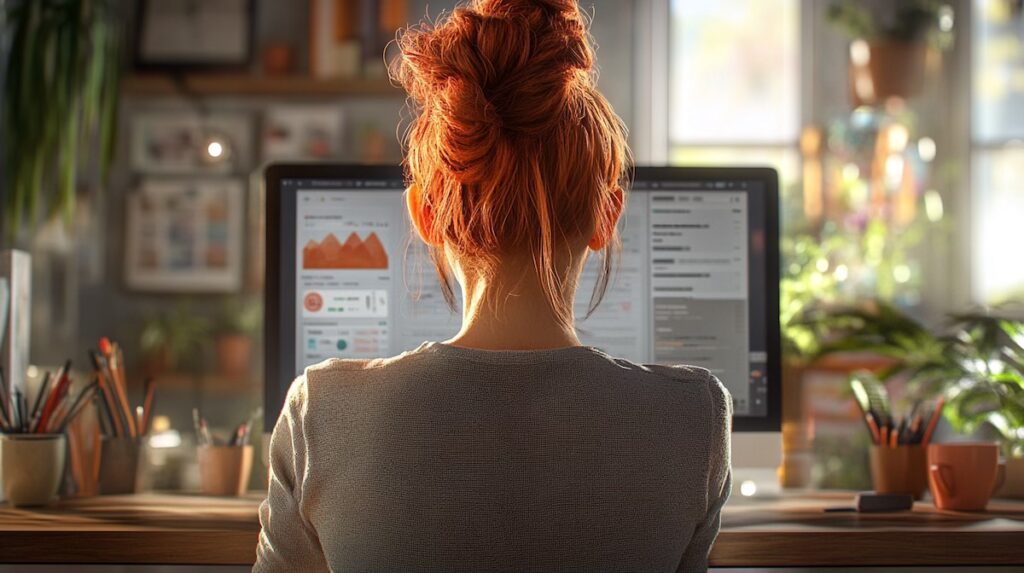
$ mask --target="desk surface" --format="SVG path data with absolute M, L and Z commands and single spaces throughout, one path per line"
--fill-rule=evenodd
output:
M 722 529 L 711 555 L 712 566 L 939 565 L 979 565 L 1024 564 L 1024 502 L 992 501 L 987 513 L 942 512 L 927 503 L 918 503 L 913 512 L 882 514 L 824 513 L 822 508 L 850 503 L 851 495 L 822 494 L 726 507 Z M 200 564 L 252 564 L 259 527 L 257 517 L 258 497 L 227 499 L 168 494 L 149 494 L 136 496 L 110 496 L 65 502 L 39 511 L 0 507 L 0 561 L 10 563 L 131 563 Z

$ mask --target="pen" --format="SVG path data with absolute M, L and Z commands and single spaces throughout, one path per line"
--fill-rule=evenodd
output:
M 30 417 L 34 418 L 39 415 L 40 408 L 43 402 L 42 398 L 46 395 L 50 385 L 51 379 L 51 375 L 48 371 L 44 376 L 44 378 L 33 404 Z
M 201 424 L 201 420 L 198 408 L 193 408 L 192 412 L 193 418 L 194 430 L 198 444 L 202 445 L 203 441 L 202 431 Z

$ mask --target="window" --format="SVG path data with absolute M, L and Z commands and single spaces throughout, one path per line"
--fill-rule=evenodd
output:
M 972 62 L 972 229 L 973 298 L 979 303 L 995 304 L 1024 296 L 1024 264 L 1012 264 L 1020 259 L 1020 227 L 1024 217 L 1024 120 L 1024 39 L 1020 2 L 1008 0 L 973 0 Z
M 798 192 L 800 161 L 798 146 L 800 127 L 800 0 L 726 0 L 715 2 L 703 0 L 671 0 L 669 99 L 668 105 L 670 160 L 676 164 L 731 164 L 770 165 L 779 170 L 782 194 Z

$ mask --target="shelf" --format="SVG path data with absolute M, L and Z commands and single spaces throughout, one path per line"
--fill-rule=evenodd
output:
M 257 387 L 258 381 L 249 375 L 239 378 L 229 378 L 211 373 L 196 375 L 192 375 L 180 373 L 166 373 L 155 377 L 158 394 L 161 390 L 180 391 L 198 391 L 215 394 L 230 394 L 250 392 Z
M 184 75 L 178 82 L 174 76 L 163 74 L 130 75 L 121 83 L 124 94 L 136 96 L 282 96 L 294 98 L 309 97 L 366 97 L 370 96 L 403 97 L 405 92 L 391 84 L 387 78 L 320 79 L 306 76 L 280 76 L 276 77 L 249 75 L 193 74 Z

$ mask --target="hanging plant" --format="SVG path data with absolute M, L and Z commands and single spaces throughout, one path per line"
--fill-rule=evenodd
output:
M 34 224 L 42 215 L 48 218 L 61 214 L 69 221 L 74 209 L 78 168 L 84 158 L 99 164 L 101 179 L 105 177 L 113 156 L 115 142 L 120 72 L 121 29 L 116 12 L 116 0 L 19 0 L 7 5 L 3 35 L 11 39 L 7 60 L 0 118 L 5 144 L 5 170 L 2 185 L 4 224 L 10 237 L 14 238 L 22 224 Z

